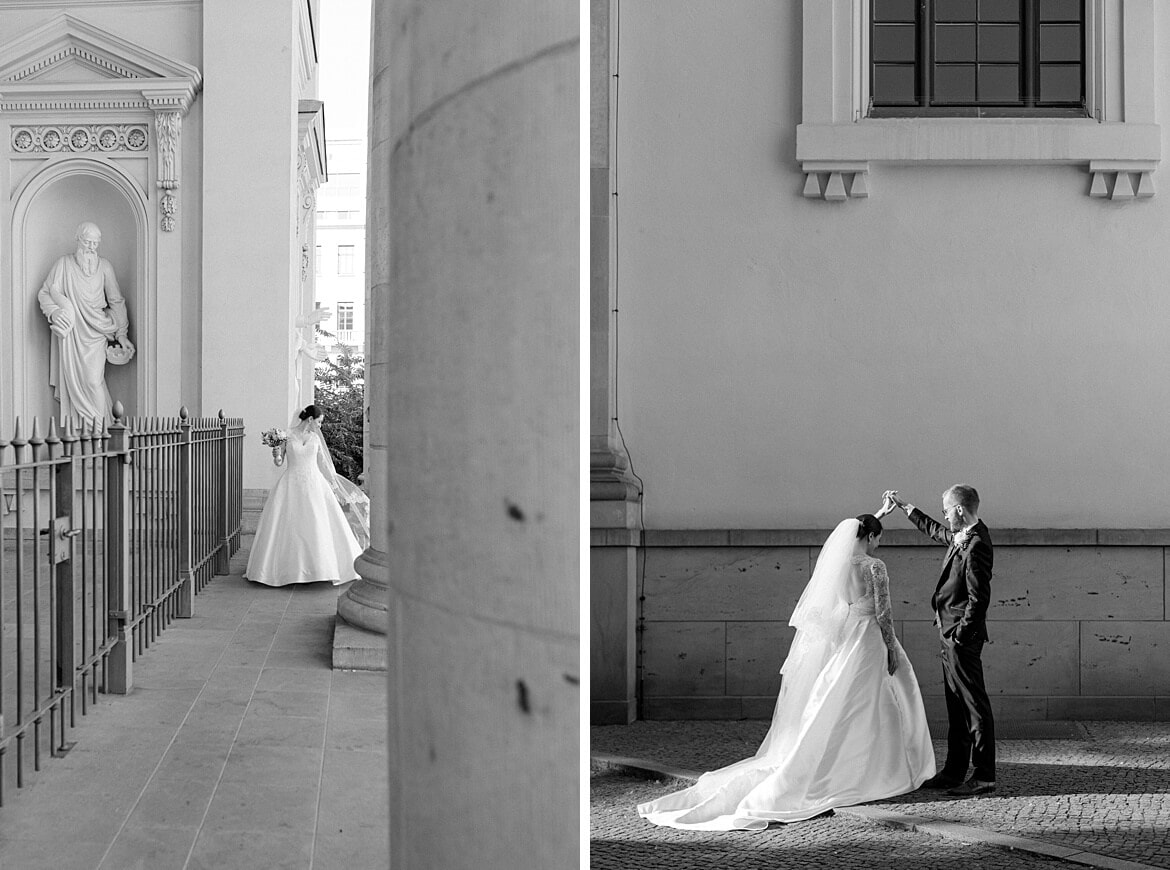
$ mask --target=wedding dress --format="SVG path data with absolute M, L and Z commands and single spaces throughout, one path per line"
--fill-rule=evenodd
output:
M 323 462 L 320 452 L 327 449 L 313 426 L 297 426 L 290 431 L 285 446 L 287 469 L 270 492 L 260 519 L 245 573 L 246 579 L 271 586 L 327 581 L 336 585 L 359 578 L 353 563 L 363 550 L 322 467 L 333 469 L 326 456 Z
M 697 830 L 764 830 L 770 822 L 793 822 L 808 819 L 832 809 L 885 798 L 914 790 L 935 773 L 935 760 L 921 696 L 912 666 L 893 633 L 886 566 L 880 560 L 857 552 L 857 519 L 841 522 L 824 546 L 813 574 L 789 622 L 798 629 L 782 671 L 782 685 L 769 731 L 755 756 L 703 775 L 692 787 L 637 806 L 640 815 L 658 825 Z M 897 670 L 890 676 L 887 666 L 887 637 L 897 653 Z M 859 573 L 864 582 L 860 595 L 849 579 Z

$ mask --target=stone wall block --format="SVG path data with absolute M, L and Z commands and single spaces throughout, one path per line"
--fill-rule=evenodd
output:
M 1156 721 L 1170 721 L 1170 696 L 1160 696 L 1155 698 L 1154 711 L 1154 717 Z
M 727 622 L 726 642 L 727 693 L 731 695 L 750 696 L 777 696 L 780 686 L 780 669 L 788 652 L 795 631 L 785 622 Z
M 1052 694 L 1075 694 L 1078 683 L 1078 662 L 1076 656 L 1078 629 L 1076 621 L 1026 624 L 990 621 L 987 628 L 993 642 L 984 646 L 982 657 L 989 696 L 1012 695 L 1042 696 Z M 940 642 L 937 629 L 929 622 L 907 621 L 903 626 L 902 642 L 914 668 L 923 695 L 942 695 L 944 691 Z
M 1078 665 L 1076 657 L 1078 627 L 1076 622 L 1022 623 L 993 621 L 987 624 L 992 643 L 985 644 L 982 656 L 986 684 L 989 695 L 1046 695 L 1075 694 L 1078 689 Z
M 993 695 L 990 698 L 995 722 L 1002 722 L 1043 720 L 1047 718 L 1047 701 L 1046 697 Z
M 1164 622 L 1082 622 L 1080 635 L 1081 691 L 1086 695 L 1112 696 L 1137 695 L 1170 695 L 1170 623 Z
M 644 697 L 681 696 L 719 696 L 725 694 L 726 671 L 725 652 L 725 625 L 721 622 L 647 622 L 643 638 L 644 652 L 642 661 Z
M 1052 697 L 1048 699 L 1048 718 L 1055 720 L 1124 720 L 1149 721 L 1154 719 L 1155 701 L 1154 697 L 1106 697 L 1082 696 L 1080 697 Z
M 757 549 L 726 547 L 722 548 L 651 548 L 646 551 L 644 616 L 648 620 L 787 620 L 809 578 L 808 550 L 804 548 Z
M 1020 547 L 1002 546 L 996 548 L 989 618 L 994 620 L 1163 619 L 1163 555 L 1160 547 L 1042 547 Z M 930 601 L 942 570 L 945 548 L 939 547 L 882 547 L 877 554 L 886 564 L 891 578 L 891 596 L 896 618 L 931 620 Z
M 906 620 L 898 637 L 913 666 L 923 696 L 943 695 L 943 687 L 938 630 L 931 622 L 922 620 Z
M 643 701 L 642 712 L 643 718 L 647 720 L 736 720 L 744 717 L 742 700 L 737 697 L 648 697 Z
M 931 726 L 932 737 L 938 739 L 946 738 L 946 731 L 947 713 L 945 699 L 941 693 L 937 695 L 923 695 L 925 713 Z M 937 760 L 940 766 L 945 757 L 941 757 Z
M 637 603 L 632 579 L 637 574 L 637 553 L 635 547 L 593 547 L 590 556 L 590 697 L 593 704 L 592 718 L 595 722 L 600 714 L 599 705 L 608 705 L 606 717 L 619 710 L 621 724 L 626 724 L 636 708 L 636 659 L 635 628 L 637 621 Z
M 993 619 L 1045 620 L 1090 619 L 1161 619 L 1163 611 L 1163 554 L 1161 548 L 1149 547 L 1047 548 L 1008 547 L 997 549 L 992 599 Z
M 778 692 L 770 696 L 750 697 L 742 697 L 742 717 L 746 719 L 754 719 L 771 720 L 775 711 Z M 1170 705 L 1165 712 L 1170 719 Z M 1170 699 L 1166 699 L 1169 705 Z

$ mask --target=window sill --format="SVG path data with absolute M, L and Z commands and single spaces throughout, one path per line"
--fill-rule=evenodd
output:
M 797 158 L 806 174 L 805 197 L 837 200 L 869 196 L 869 171 L 871 163 L 955 165 L 1084 165 L 1094 177 L 1089 195 L 1120 200 L 1153 196 L 1152 174 L 1160 159 L 1161 133 L 1158 124 L 1102 123 L 1089 119 L 1028 118 L 903 118 L 881 119 L 867 118 L 851 124 L 800 124 L 797 129 Z M 845 173 L 851 176 L 849 190 L 845 189 Z
M 1102 123 L 1087 119 L 1033 118 L 901 118 L 879 119 L 868 118 L 852 124 L 800 124 L 797 129 L 797 161 L 818 161 L 963 164 L 976 163 L 1024 164 L 1074 164 L 1095 161 L 1138 161 L 1156 164 L 1160 158 L 1161 131 L 1158 124 Z

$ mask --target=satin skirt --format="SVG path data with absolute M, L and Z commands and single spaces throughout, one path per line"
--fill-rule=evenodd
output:
M 841 643 L 808 673 L 784 673 L 792 691 L 781 690 L 772 727 L 755 756 L 703 775 L 692 787 L 637 806 L 639 814 L 655 824 L 694 830 L 764 830 L 770 822 L 789 823 L 808 819 L 832 809 L 887 798 L 914 790 L 935 773 L 935 759 L 921 695 L 912 666 L 899 644 L 897 648 L 899 664 L 894 676 L 888 675 L 887 650 L 874 617 L 858 615 L 847 620 Z M 799 704 L 798 709 L 781 709 L 785 705 Z
M 271 586 L 326 581 L 336 585 L 359 578 L 353 563 L 363 552 L 325 478 L 312 465 L 301 468 L 291 467 L 277 482 L 270 493 L 259 522 L 245 573 L 247 580 Z

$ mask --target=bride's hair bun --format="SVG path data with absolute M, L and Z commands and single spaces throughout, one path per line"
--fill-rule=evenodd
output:
M 872 514 L 863 514 L 856 517 L 860 524 L 857 535 L 857 539 L 862 539 L 867 537 L 871 534 L 878 535 L 882 534 L 883 528 L 881 522 Z
M 319 418 L 323 414 L 314 404 L 310 404 L 301 411 L 298 418 L 303 421 L 311 417 L 314 418 Z

